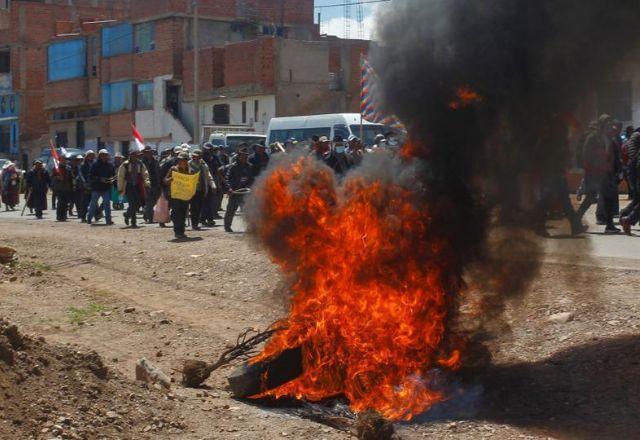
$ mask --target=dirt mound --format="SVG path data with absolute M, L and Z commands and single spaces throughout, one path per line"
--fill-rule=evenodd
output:
M 43 339 L 22 335 L 17 328 L 0 318 L 0 438 L 46 438 L 59 437 L 65 439 L 104 438 L 147 438 L 162 432 L 179 434 L 186 428 L 181 421 L 172 419 L 173 403 L 159 390 L 129 382 L 108 370 L 96 352 L 85 353 L 47 344 Z

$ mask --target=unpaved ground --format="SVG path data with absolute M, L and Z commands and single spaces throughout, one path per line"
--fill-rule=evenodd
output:
M 0 281 L 0 316 L 11 320 L 23 331 L 43 336 L 50 343 L 67 345 L 75 350 L 95 350 L 112 371 L 134 381 L 134 362 L 145 356 L 179 382 L 178 370 L 184 358 L 214 359 L 245 327 L 264 327 L 286 313 L 286 290 L 276 270 L 243 234 L 229 235 L 215 229 L 193 234 L 202 239 L 185 243 L 171 243 L 171 231 L 150 227 L 133 230 L 7 218 L 0 215 L 0 244 L 17 248 L 20 262 L 14 273 L 3 272 Z M 576 438 L 611 439 L 639 438 L 640 426 L 640 306 L 638 302 L 640 274 L 636 261 L 618 259 L 603 267 L 574 253 L 566 257 L 558 253 L 545 264 L 526 297 L 511 302 L 506 315 L 512 331 L 492 341 L 496 366 L 461 379 L 457 386 L 459 397 L 410 423 L 397 426 L 403 438 L 516 439 Z M 349 435 L 288 413 L 286 409 L 265 408 L 232 399 L 226 387 L 225 369 L 213 374 L 205 390 L 184 389 L 176 383 L 171 396 L 173 418 L 184 424 L 184 430 L 153 432 L 153 438 L 217 439 L 346 439 Z M 571 311 L 574 319 L 564 323 L 550 322 L 549 315 Z M 108 438 L 140 438 L 130 433 L 98 432 Z M 0 438 L 8 437 L 2 430 L 6 423 L 0 420 Z M 146 426 L 136 426 L 141 436 Z

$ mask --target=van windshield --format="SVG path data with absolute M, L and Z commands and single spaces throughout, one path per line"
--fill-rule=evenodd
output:
M 362 127 L 363 131 L 362 136 L 362 141 L 366 146 L 370 146 L 374 145 L 375 141 L 375 137 L 379 134 L 383 134 L 388 131 L 384 125 L 363 125 Z M 360 130 L 362 126 L 358 125 L 351 125 L 350 127 L 353 134 L 354 135 L 360 138 L 361 136 Z
M 331 131 L 331 127 L 318 127 L 320 128 L 292 129 L 272 130 L 269 139 L 269 144 L 276 142 L 280 142 L 284 143 L 288 140 L 293 138 L 298 141 L 310 141 L 313 136 L 323 137 L 322 136 L 330 137 Z
M 264 141 L 264 136 L 253 136 L 231 135 L 227 135 L 226 140 L 226 146 L 227 152 L 235 153 L 237 149 L 240 144 L 245 143 L 250 147 L 254 144 Z

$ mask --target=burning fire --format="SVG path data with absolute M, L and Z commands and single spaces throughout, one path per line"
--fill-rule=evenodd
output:
M 482 96 L 468 86 L 462 86 L 457 89 L 455 99 L 449 103 L 449 109 L 456 110 L 468 107 L 472 104 L 482 102 L 483 100 Z
M 352 175 L 342 185 L 337 183 L 331 170 L 308 158 L 298 160 L 293 166 L 275 168 L 255 192 L 261 215 L 252 230 L 268 247 L 274 260 L 286 275 L 295 277 L 291 310 L 286 323 L 288 328 L 274 336 L 254 362 L 272 359 L 287 349 L 302 347 L 303 374 L 296 379 L 255 397 L 292 397 L 314 401 L 344 394 L 355 412 L 373 409 L 389 420 L 408 420 L 446 398 L 441 391 L 434 390 L 430 383 L 435 370 L 456 370 L 460 365 L 461 340 L 448 331 L 449 313 L 463 285 L 454 269 L 455 258 L 450 251 L 447 241 L 433 232 L 429 206 L 416 195 L 416 190 L 394 183 Z

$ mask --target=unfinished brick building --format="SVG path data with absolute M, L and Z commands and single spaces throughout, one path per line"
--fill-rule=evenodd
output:
M 358 111 L 359 56 L 368 50 L 368 42 L 336 39 L 320 36 L 313 15 L 313 0 L 198 0 L 199 26 L 198 39 L 200 59 L 199 82 L 201 132 L 194 136 L 194 81 L 193 0 L 83 0 L 5 1 L 0 18 L 0 95 L 13 96 L 14 110 L 3 123 L 12 124 L 7 141 L 0 144 L 0 154 L 16 156 L 20 153 L 25 161 L 35 158 L 51 139 L 59 145 L 89 149 L 104 147 L 126 153 L 131 139 L 131 123 L 136 124 L 148 143 L 164 146 L 204 139 L 213 130 L 265 132 L 270 118 L 274 116 L 334 112 Z

